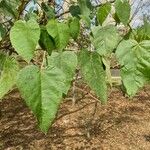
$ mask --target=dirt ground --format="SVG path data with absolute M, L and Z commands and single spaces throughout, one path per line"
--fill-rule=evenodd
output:
M 109 94 L 108 105 L 102 105 L 93 98 L 88 94 L 84 95 L 81 91 L 76 89 L 75 98 L 76 96 L 76 102 L 74 105 L 72 102 L 72 94 L 69 94 L 68 97 L 63 102 L 60 107 L 57 117 L 53 125 L 50 129 L 47 135 L 43 134 L 39 129 L 35 118 L 30 111 L 26 106 L 24 102 L 21 98 L 17 91 L 13 91 L 4 98 L 0 105 L 1 112 L 0 121 L 0 149 L 3 150 L 150 150 L 150 86 L 147 86 L 140 91 L 132 100 L 124 97 L 123 94 L 119 88 L 113 88 Z

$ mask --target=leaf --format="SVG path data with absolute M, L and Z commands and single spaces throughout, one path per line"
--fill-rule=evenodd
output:
M 42 2 L 41 5 L 42 10 L 44 11 L 48 19 L 52 19 L 55 18 L 55 12 L 54 7 L 53 9 L 50 5 L 49 7 L 45 2 Z
M 12 44 L 15 49 L 19 54 L 21 56 L 28 62 L 33 58 L 34 52 L 38 43 L 38 41 L 40 37 L 40 30 L 39 26 L 35 20 L 30 20 L 27 22 L 19 20 L 20 21 L 15 22 L 14 26 L 11 28 L 10 35 L 10 39 Z
M 8 56 L 3 55 L 5 54 L 0 54 L 0 64 L 1 62 L 0 67 L 0 99 L 2 99 L 4 95 L 8 93 L 8 91 L 12 89 L 12 88 L 16 82 L 17 72 L 18 74 L 19 69 L 18 64 L 15 59 Z
M 53 39 L 48 33 L 46 29 L 44 27 L 42 28 L 41 29 L 41 33 L 40 37 L 39 44 L 40 45 L 42 49 L 47 51 L 50 56 L 52 52 L 52 50 L 56 49 L 54 40 Z
M 79 17 L 81 14 L 80 7 L 77 5 L 72 5 L 69 7 L 69 11 L 73 17 L 81 18 Z
M 100 6 L 97 12 L 97 19 L 101 26 L 106 19 L 111 10 L 111 3 L 108 2 Z
M 57 48 L 61 50 L 65 48 L 67 45 L 69 41 L 70 35 L 69 29 L 68 25 L 64 23 L 60 23 L 55 20 L 50 20 L 47 25 L 46 27 L 49 34 L 54 40 Z
M 116 0 L 115 3 L 115 7 L 116 13 L 121 22 L 125 25 L 127 25 L 129 21 L 131 9 L 130 5 L 128 1 L 129 0 Z
M 139 27 L 136 29 L 134 34 L 136 34 L 136 37 L 135 37 L 137 41 L 142 42 L 140 41 L 146 40 L 150 40 L 150 23 L 148 22 L 144 22 L 144 24 L 140 27 Z
M 150 40 L 150 23 L 146 21 L 145 20 L 143 25 L 131 30 L 131 28 L 129 31 L 126 35 L 124 39 L 133 39 L 137 41 L 138 42 L 142 42 L 144 40 Z
M 105 76 L 106 76 L 105 71 L 104 71 L 101 57 L 98 53 L 94 52 L 89 52 L 85 50 L 82 50 L 79 55 L 78 59 L 81 70 L 81 73 L 84 79 L 90 87 L 96 94 L 99 98 L 100 97 L 102 103 L 106 103 L 107 99 L 107 88 Z
M 146 21 L 144 21 L 144 23 L 143 27 L 146 34 L 149 38 L 150 41 L 150 21 L 149 23 L 146 19 Z
M 51 56 L 48 57 L 48 64 L 53 65 L 51 66 L 55 66 L 61 69 L 61 71 L 65 74 L 66 78 L 64 90 L 64 94 L 68 94 L 67 93 L 71 85 L 71 80 L 72 82 L 75 72 L 75 70 L 77 66 L 77 57 L 75 53 L 70 51 L 65 51 L 61 53 L 53 52 Z
M 61 101 L 64 86 L 65 77 L 62 71 L 59 69 L 55 67 L 49 67 L 42 70 L 35 66 L 31 65 L 26 67 L 21 70 L 18 76 L 18 80 L 17 85 L 20 91 L 23 98 L 25 99 L 26 103 L 30 108 L 33 112 L 36 117 L 37 117 L 41 130 L 46 133 L 47 132 L 49 127 L 52 123 L 56 115 L 59 105 Z
M 78 0 L 78 2 L 81 12 L 81 14 L 85 16 L 89 16 L 90 14 L 90 9 L 87 4 L 90 4 L 86 2 L 90 1 L 88 0 Z
M 133 40 L 129 40 L 125 41 L 124 39 L 119 45 L 116 51 L 116 55 L 122 68 L 121 69 L 121 76 L 128 95 L 130 96 L 134 96 L 139 89 L 139 88 L 143 87 L 146 82 L 150 80 L 150 41 L 146 41 L 146 40 L 139 43 L 137 41 Z
M 35 12 L 34 8 L 35 10 L 34 6 L 30 8 L 26 14 L 25 13 L 24 20 L 27 21 L 33 19 L 34 20 L 38 20 L 39 19 L 39 15 L 38 17 L 36 10 Z
M 79 34 L 80 30 L 80 26 L 79 19 L 75 18 L 73 18 L 73 19 L 69 24 L 70 31 L 71 37 L 75 40 L 76 40 Z
M 6 33 L 6 29 L 1 25 L 3 24 L 0 24 L 0 42 L 2 40 Z
M 12 1 L 8 0 L 3 0 L 1 1 L 0 2 L 0 13 L 2 13 L 6 16 L 10 16 L 14 18 L 17 18 L 18 13 L 16 8 L 18 4 L 19 4 L 21 3 L 17 0 L 10 0 Z
M 88 8 L 91 10 L 93 10 L 94 6 L 92 5 L 91 0 L 85 0 L 86 2 L 87 9 Z
M 91 10 L 91 5 L 89 4 L 91 4 L 89 0 L 78 0 L 78 4 L 80 8 L 81 13 L 81 17 L 84 21 L 88 27 L 89 27 L 91 23 L 90 20 L 90 15 L 91 11 L 90 8 Z
M 92 29 L 92 32 L 93 36 L 91 40 L 92 40 L 92 44 L 93 44 L 96 50 L 101 56 L 105 56 L 113 51 L 116 47 L 120 39 L 118 32 L 115 26 L 109 25 L 108 26 L 102 27 L 98 26 Z
M 0 72 L 3 70 L 4 64 L 6 60 L 7 56 L 7 55 L 1 52 L 0 53 Z
M 120 24 L 120 20 L 115 12 L 113 15 L 112 15 L 114 19 L 117 24 Z

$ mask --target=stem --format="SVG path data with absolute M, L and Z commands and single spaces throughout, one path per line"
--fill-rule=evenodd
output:
M 41 71 L 44 67 L 45 59 L 46 55 L 46 51 L 44 51 L 43 54 L 42 63 L 40 69 L 41 67 Z
M 135 33 L 134 33 L 132 28 L 128 22 L 128 27 L 129 27 L 134 36 L 135 37 L 136 37 Z
M 72 102 L 72 106 L 74 106 L 76 102 L 76 96 L 75 92 L 76 88 L 76 81 L 78 78 L 78 73 L 79 73 L 77 69 L 76 71 L 75 78 L 73 82 L 73 86 L 72 90 L 73 94 Z
M 112 78 L 110 68 L 110 61 L 111 57 L 110 57 L 104 56 L 106 57 L 102 57 L 103 64 L 104 64 L 106 68 L 106 72 L 107 80 L 111 88 L 112 88 Z

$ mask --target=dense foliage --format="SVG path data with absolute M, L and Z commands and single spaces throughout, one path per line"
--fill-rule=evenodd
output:
M 145 19 L 144 24 L 136 29 L 132 29 L 130 25 L 131 19 L 131 7 L 128 0 L 117 0 L 97 5 L 92 5 L 90 0 L 77 0 L 77 2 L 71 2 L 70 8 L 61 14 L 57 14 L 53 3 L 40 2 L 36 0 L 34 2 L 40 7 L 36 10 L 32 7 L 26 13 L 25 9 L 29 1 L 23 0 L 0 0 L 0 12 L 1 16 L 0 29 L 0 100 L 12 89 L 17 86 L 23 98 L 34 114 L 37 117 L 41 130 L 46 133 L 49 127 L 53 122 L 62 99 L 67 93 L 75 79 L 76 73 L 79 70 L 83 79 L 95 93 L 102 103 L 107 103 L 107 90 L 108 84 L 112 85 L 110 70 L 110 59 L 113 53 L 115 55 L 118 61 L 121 72 L 122 83 L 128 96 L 131 97 L 135 95 L 137 91 L 150 81 L 150 23 Z

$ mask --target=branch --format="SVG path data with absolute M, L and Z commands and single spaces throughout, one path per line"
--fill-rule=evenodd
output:
M 78 109 L 77 109 L 73 111 L 71 111 L 67 113 L 63 114 L 57 118 L 56 117 L 56 121 L 57 121 L 62 118 L 66 116 L 77 112 L 80 111 L 86 107 L 92 104 L 95 104 L 95 102 L 91 102 L 91 103 L 86 104 Z
M 17 20 L 19 20 L 21 15 L 22 15 L 23 12 L 26 6 L 30 1 L 31 0 L 27 1 L 29 0 L 22 0 L 21 4 L 18 8 L 18 13 L 19 11 L 18 15 Z
M 70 11 L 68 10 L 64 12 L 58 15 L 57 14 L 55 18 L 58 18 L 66 14 L 70 13 Z

